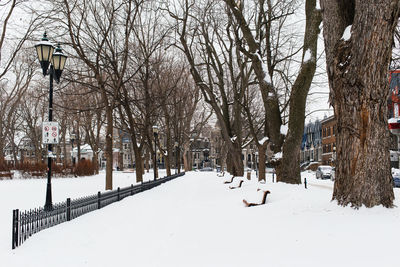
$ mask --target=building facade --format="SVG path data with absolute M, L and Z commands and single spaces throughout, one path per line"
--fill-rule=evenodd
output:
M 304 130 L 301 148 L 300 155 L 300 163 L 318 162 L 322 161 L 322 127 L 321 123 L 318 119 L 314 122 L 310 122 L 305 125 Z
M 332 114 L 332 116 L 325 118 L 321 121 L 322 133 L 322 164 L 327 165 L 333 165 L 336 158 L 336 120 L 334 116 Z

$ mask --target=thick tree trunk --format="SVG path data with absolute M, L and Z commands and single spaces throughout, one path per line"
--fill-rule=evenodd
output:
M 181 171 L 181 160 L 180 151 L 178 148 L 177 153 L 177 170 L 179 174 Z
M 64 134 L 64 139 L 62 143 L 62 152 L 64 156 L 63 159 L 63 165 L 64 167 L 68 165 L 67 155 L 66 142 L 65 136 Z M 69 156 L 68 157 L 69 159 Z
M 113 111 L 111 106 L 107 105 L 106 106 L 106 117 L 107 121 L 106 134 L 106 145 L 105 149 L 106 163 L 106 184 L 105 189 L 108 190 L 112 190 L 113 186 L 113 179 L 112 175 L 113 165 L 113 117 L 112 115 Z
M 189 143 L 185 143 L 184 146 L 184 158 L 183 156 L 184 164 L 184 168 L 185 172 L 191 171 L 192 167 L 191 160 L 190 145 Z
M 171 165 L 169 153 L 167 153 L 169 154 L 164 157 L 165 158 L 166 172 L 167 176 L 171 176 Z
M 98 152 L 94 152 L 92 160 L 95 174 L 99 174 L 99 167 L 98 156 Z M 95 150 L 98 151 L 97 147 L 96 146 Z
M 81 145 L 80 130 L 80 126 L 79 119 L 78 117 L 77 130 L 76 128 L 77 134 L 77 161 L 78 163 L 81 159 Z
M 301 68 L 299 73 L 292 88 L 290 100 L 290 107 L 288 127 L 288 132 L 286 136 L 282 151 L 283 155 L 282 159 L 277 169 L 277 181 L 280 181 L 293 184 L 301 184 L 300 167 L 300 147 L 304 128 L 306 100 L 316 69 L 318 35 L 320 31 L 319 26 L 322 20 L 320 11 L 316 9 L 316 0 L 307 0 L 305 8 L 306 12 L 306 27 L 304 39 L 303 56 Z
M 150 158 L 149 149 L 146 149 L 145 155 L 146 169 L 147 173 L 149 173 L 150 167 Z
M 0 166 L 4 161 L 4 151 L 3 153 L 4 146 L 4 142 L 2 141 L 0 141 Z M 3 138 L 2 140 L 4 140 Z
M 141 183 L 143 180 L 144 167 L 141 155 L 141 151 L 134 149 L 135 160 L 136 176 L 136 181 L 137 183 Z
M 266 154 L 267 144 L 263 144 L 265 145 L 259 145 L 257 146 L 259 157 L 259 171 L 258 180 L 261 181 L 266 181 Z
M 235 142 L 234 144 L 228 147 L 228 152 L 229 156 L 227 158 L 227 168 L 228 172 L 234 176 L 244 176 L 244 169 L 242 157 L 242 152 L 240 144 L 237 143 L 239 142 Z
M 389 90 L 387 76 L 392 47 L 393 34 L 399 15 L 399 1 L 386 0 L 382 1 L 367 0 L 345 1 L 338 1 L 321 0 L 323 10 L 325 47 L 327 56 L 327 65 L 331 96 L 337 122 L 336 146 L 337 150 L 336 167 L 336 174 L 333 197 L 341 205 L 345 206 L 349 204 L 357 208 L 363 205 L 370 207 L 381 205 L 392 208 L 394 197 L 390 167 L 389 144 L 389 136 L 387 120 L 387 107 L 386 102 Z M 352 25 L 351 34 L 346 38 L 342 38 L 344 30 L 348 25 Z

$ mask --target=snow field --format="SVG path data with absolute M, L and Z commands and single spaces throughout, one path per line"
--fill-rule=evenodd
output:
M 28 180 L 0 181 L 0 266 L 45 266 L 82 266 L 117 266 L 121 265 L 144 266 L 335 266 L 399 266 L 396 258 L 400 234 L 396 231 L 400 222 L 399 208 L 387 209 L 382 207 L 354 210 L 348 207 L 344 208 L 331 201 L 333 182 L 328 180 L 317 180 L 313 172 L 302 172 L 303 178 L 307 177 L 308 187 L 271 182 L 271 174 L 267 174 L 267 184 L 258 184 L 253 171 L 251 182 L 244 178 L 242 188 L 232 189 L 228 187 L 238 185 L 239 177 L 231 184 L 222 184 L 231 176 L 217 177 L 216 172 L 189 172 L 184 176 L 147 191 L 128 198 L 97 211 L 92 212 L 74 220 L 43 231 L 31 237 L 19 248 L 11 251 L 11 208 L 32 208 L 44 203 L 45 180 Z M 63 179 L 55 179 L 53 185 L 53 200 L 60 201 L 73 194 L 80 196 L 95 193 L 104 187 L 104 173 L 94 177 Z M 262 192 L 257 192 L 257 188 L 270 190 L 266 205 L 248 208 L 244 207 L 242 200 L 261 202 Z M 116 172 L 113 186 L 129 186 L 135 175 Z M 396 200 L 395 204 L 399 206 L 399 191 L 395 188 Z M 21 192 L 17 198 L 15 191 Z M 150 172 L 146 177 L 153 177 Z

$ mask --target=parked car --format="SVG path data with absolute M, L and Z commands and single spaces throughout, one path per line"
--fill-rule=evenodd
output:
M 199 170 L 201 171 L 213 171 L 213 168 L 209 167 L 205 167 L 201 169 Z
M 328 165 L 322 165 L 318 167 L 316 171 L 316 178 L 319 179 L 331 179 L 332 173 L 332 167 Z
M 393 187 L 400 187 L 400 175 L 394 175 L 393 178 Z

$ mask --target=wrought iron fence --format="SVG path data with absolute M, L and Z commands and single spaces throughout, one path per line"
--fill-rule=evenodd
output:
M 114 190 L 96 194 L 76 199 L 72 199 L 68 198 L 65 202 L 58 203 L 53 205 L 53 210 L 49 211 L 45 211 L 43 208 L 39 208 L 31 210 L 20 211 L 17 209 L 13 211 L 12 242 L 12 249 L 14 249 L 22 244 L 27 239 L 34 234 L 45 229 L 76 218 L 87 213 L 104 207 L 108 205 L 121 200 L 126 197 L 151 189 L 161 184 L 176 178 L 185 174 L 184 172 L 156 180 L 145 182 L 140 184 Z

